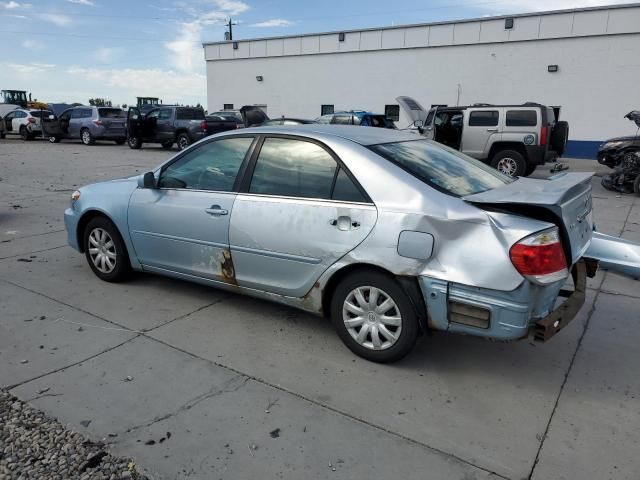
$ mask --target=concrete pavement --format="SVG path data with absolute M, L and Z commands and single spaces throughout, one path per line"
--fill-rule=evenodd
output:
M 293 309 L 192 284 L 148 275 L 136 275 L 126 284 L 108 284 L 97 280 L 81 255 L 67 247 L 61 216 L 76 185 L 144 172 L 173 154 L 154 147 L 136 151 L 111 145 L 90 146 L 0 140 L 0 384 L 13 385 L 13 393 L 94 438 L 107 438 L 116 454 L 133 457 L 156 478 L 510 478 L 636 478 L 640 461 L 634 453 L 640 442 L 640 396 L 638 381 L 640 284 L 605 272 L 589 282 L 588 300 L 577 319 L 547 345 L 526 341 L 503 344 L 444 334 L 421 338 L 414 352 L 402 362 L 385 366 L 368 363 L 352 355 L 340 342 L 328 322 Z M 640 236 L 640 199 L 607 192 L 594 180 L 594 213 L 599 230 L 635 240 Z M 578 160 L 570 165 L 583 171 L 592 163 Z M 37 392 L 48 387 L 54 396 L 38 397 Z

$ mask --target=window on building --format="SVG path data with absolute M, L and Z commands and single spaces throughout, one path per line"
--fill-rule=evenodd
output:
M 224 104 L 223 106 L 223 110 L 232 110 L 234 109 L 234 105 L 232 104 Z
M 390 120 L 398 122 L 400 118 L 400 109 L 399 105 L 385 105 L 385 117 Z
M 489 127 L 498 125 L 498 120 L 499 116 L 498 111 L 493 110 L 489 110 L 481 111 L 479 110 L 470 112 L 469 119 L 469 126 L 476 126 Z
M 506 112 L 506 117 L 505 122 L 506 126 L 516 127 L 517 126 L 537 126 L 537 114 L 535 110 L 511 110 Z
M 322 105 L 321 106 L 321 116 L 324 115 L 333 114 L 334 112 L 334 105 L 324 104 Z
M 267 138 L 264 142 L 257 160 L 249 191 L 253 193 L 272 195 L 326 199 L 331 198 L 331 192 L 337 164 L 328 152 L 318 145 L 310 142 L 281 138 Z

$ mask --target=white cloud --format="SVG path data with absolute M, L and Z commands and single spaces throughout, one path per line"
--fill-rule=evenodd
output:
M 3 64 L 7 68 L 12 69 L 15 73 L 24 75 L 29 74 L 41 73 L 51 69 L 56 66 L 52 64 L 48 64 L 32 62 L 28 64 L 7 63 Z
M 25 48 L 29 49 L 30 50 L 41 50 L 45 48 L 44 44 L 36 40 L 35 40 L 28 39 L 23 41 L 21 45 Z
M 58 26 L 62 26 L 62 27 L 70 25 L 72 21 L 71 18 L 65 15 L 59 14 L 48 13 L 38 14 L 38 17 L 43 20 L 54 24 Z
M 102 63 L 107 63 L 112 62 L 122 55 L 122 48 L 117 48 L 101 47 L 96 50 L 94 54 L 97 60 Z
M 76 4 L 90 6 L 94 6 L 95 4 L 90 0 L 66 0 L 67 2 Z
M 272 19 L 257 23 L 251 24 L 251 27 L 265 28 L 274 27 L 287 27 L 293 25 L 293 22 L 285 19 L 277 18 L 276 19 Z
M 12 0 L 8 2 L 0 2 L 0 7 L 3 8 L 8 9 L 29 8 L 33 5 L 26 3 L 21 4 L 15 1 Z
M 202 102 L 205 97 L 206 85 L 206 75 L 189 73 L 181 73 L 170 70 L 158 69 L 131 69 L 87 68 L 75 66 L 67 69 L 65 73 L 76 79 L 89 80 L 96 92 L 104 92 L 102 95 L 115 99 L 128 99 L 130 103 L 136 96 L 149 92 L 162 98 L 166 103 L 178 101 L 185 103 L 194 103 Z
M 165 48 L 169 51 L 171 62 L 176 69 L 183 72 L 202 72 L 204 68 L 203 56 L 201 42 L 201 35 L 205 27 L 218 26 L 222 32 L 223 25 L 230 16 L 234 16 L 244 12 L 250 8 L 246 3 L 236 0 L 213 0 L 213 4 L 217 9 L 200 12 L 189 9 L 185 10 L 195 18 L 190 21 L 179 23 L 180 32 L 176 38 L 164 44 Z

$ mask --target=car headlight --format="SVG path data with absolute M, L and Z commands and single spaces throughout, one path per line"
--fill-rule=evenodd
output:
M 608 142 L 603 144 L 601 148 L 602 149 L 606 149 L 615 148 L 621 145 L 626 142 L 620 141 L 615 141 L 611 142 Z
M 76 190 L 71 195 L 71 201 L 75 202 L 75 201 L 79 200 L 81 195 L 80 191 Z

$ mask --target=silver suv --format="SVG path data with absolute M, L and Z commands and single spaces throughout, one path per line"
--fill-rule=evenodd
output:
M 61 113 L 59 117 L 46 119 L 43 123 L 44 130 L 50 142 L 57 143 L 62 139 L 80 139 L 84 145 L 93 145 L 96 140 L 110 140 L 121 146 L 126 140 L 126 114 L 122 109 L 113 107 L 80 106 L 68 109 Z
M 511 176 L 528 176 L 540 165 L 555 160 L 564 153 L 568 135 L 568 122 L 558 121 L 553 108 L 534 103 L 527 103 L 519 105 L 505 105 L 475 104 L 471 106 L 433 107 L 427 112 L 414 100 L 408 97 L 398 97 L 398 101 L 424 136 L 485 162 L 502 172 Z

